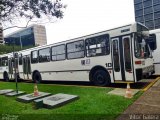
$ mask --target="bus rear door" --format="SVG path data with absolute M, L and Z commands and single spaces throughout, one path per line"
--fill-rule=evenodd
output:
M 24 79 L 31 79 L 31 69 L 30 60 L 29 56 L 23 56 L 23 69 Z

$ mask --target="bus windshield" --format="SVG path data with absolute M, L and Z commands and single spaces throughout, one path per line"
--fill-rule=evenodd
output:
M 148 44 L 146 43 L 146 39 L 148 39 L 148 36 L 145 36 L 141 34 L 136 33 L 135 36 L 135 57 L 138 58 L 142 59 L 143 58 L 149 58 L 151 54 L 150 52 L 150 48 Z
M 140 23 L 137 23 L 137 32 L 141 33 L 142 31 L 145 32 L 149 32 L 149 29 L 145 26 Z

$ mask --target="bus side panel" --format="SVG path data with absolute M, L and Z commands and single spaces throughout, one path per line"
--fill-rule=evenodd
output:
M 19 77 L 22 79 L 24 79 L 22 68 L 22 65 L 19 65 L 18 68 L 19 73 Z
M 155 73 L 156 75 L 160 75 L 160 32 L 156 33 L 156 39 L 157 45 L 157 49 L 153 51 L 153 55 L 155 67 Z
M 107 69 L 113 69 L 111 67 L 109 68 L 106 67 L 106 63 L 111 63 L 111 55 L 108 55 L 106 56 L 93 57 L 87 58 L 73 59 L 61 61 L 54 61 L 42 63 L 33 64 L 31 65 L 32 71 L 33 73 L 35 69 L 36 70 L 37 70 L 41 73 L 42 79 L 43 80 L 58 80 L 75 81 L 89 81 L 89 72 L 93 67 L 98 65 L 103 67 Z M 113 73 L 111 72 L 110 76 L 111 78 L 111 82 L 115 82 L 113 80 Z M 82 60 L 83 62 L 84 60 L 86 63 L 87 64 L 83 64 Z M 38 65 L 38 69 L 37 67 Z M 113 70 L 109 70 L 111 71 Z
M 90 81 L 88 80 L 89 72 L 87 71 L 75 71 L 71 72 L 53 72 L 41 73 L 42 79 L 43 80 L 50 80 L 53 81 L 51 80 L 55 81 L 53 80 L 57 81 L 55 80 L 62 81 L 66 81 L 64 80 L 71 81 Z
M 4 72 L 0 71 L 0 79 L 3 79 L 3 73 Z
M 6 72 L 8 73 L 8 66 L 3 66 L 1 67 L 0 68 L 0 79 L 4 79 L 3 75 L 5 71 Z

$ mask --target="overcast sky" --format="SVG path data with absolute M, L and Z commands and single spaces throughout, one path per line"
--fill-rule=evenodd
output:
M 134 16 L 134 9 L 133 0 L 62 0 L 64 1 L 61 1 L 68 5 L 65 11 L 64 18 L 53 23 L 45 24 L 46 28 L 47 36 L 47 44 L 53 43 L 73 38 L 78 37 L 85 35 L 90 34 L 117 27 L 134 22 L 135 21 Z M 7 34 L 12 31 L 11 30 L 8 30 L 4 32 Z

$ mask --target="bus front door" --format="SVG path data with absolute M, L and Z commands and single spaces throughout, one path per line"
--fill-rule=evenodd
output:
M 31 71 L 30 60 L 28 56 L 24 56 L 23 59 L 23 69 L 24 79 L 31 79 Z
M 132 52 L 131 47 L 131 37 L 129 36 L 122 36 L 124 37 L 120 37 L 112 39 L 112 55 L 113 71 L 113 77 L 115 81 L 125 81 L 123 82 L 129 81 L 129 82 L 134 80 L 133 76 L 132 57 L 131 50 Z
M 15 79 L 15 71 L 17 75 L 18 71 L 19 73 L 18 66 L 18 58 L 10 58 L 8 62 L 9 78 L 11 79 Z

